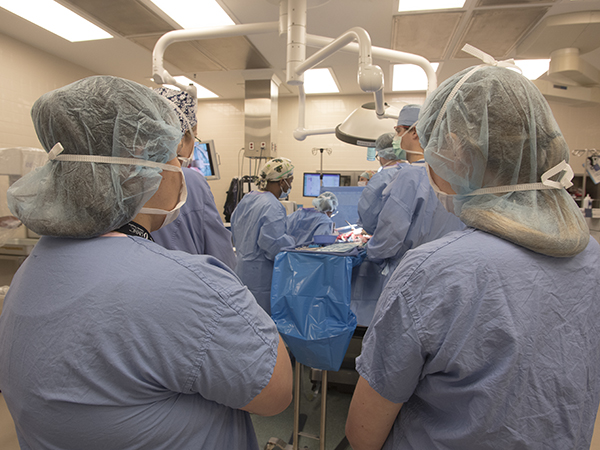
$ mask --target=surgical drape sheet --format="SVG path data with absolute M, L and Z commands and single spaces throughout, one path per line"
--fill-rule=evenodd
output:
M 362 261 L 363 255 L 349 256 L 293 251 L 279 253 L 275 260 L 271 297 L 271 314 L 282 337 L 300 363 L 317 369 L 338 371 L 356 326 L 356 318 L 350 307 L 350 300 L 352 267 Z

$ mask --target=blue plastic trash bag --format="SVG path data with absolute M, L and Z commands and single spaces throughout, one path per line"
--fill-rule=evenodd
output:
M 339 370 L 350 341 L 357 324 L 356 317 L 350 308 L 352 267 L 361 263 L 365 255 L 354 252 L 354 256 L 309 252 L 290 251 L 279 253 L 275 259 L 271 293 L 271 315 L 282 337 L 296 359 L 302 364 L 322 370 Z

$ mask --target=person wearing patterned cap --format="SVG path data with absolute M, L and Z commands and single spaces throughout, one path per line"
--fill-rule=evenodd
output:
M 278 200 L 288 196 L 292 187 L 294 166 L 288 158 L 276 158 L 267 162 L 260 171 L 258 183 L 259 191 L 252 191 L 245 195 L 235 209 L 231 218 L 231 228 L 237 255 L 237 262 L 236 273 L 253 294 L 259 304 L 270 314 L 270 298 L 273 263 L 275 257 L 283 248 L 294 247 L 295 243 L 294 239 L 286 233 L 286 209 Z
M 163 87 L 154 90 L 169 101 L 179 120 L 183 137 L 178 147 L 178 157 L 181 163 L 187 187 L 188 197 L 177 218 L 174 222 L 152 233 L 154 240 L 167 249 L 184 251 L 191 254 L 207 254 L 215 257 L 232 269 L 235 269 L 236 261 L 233 249 L 230 231 L 225 228 L 218 211 L 209 185 L 204 176 L 189 166 L 190 157 L 194 147 L 195 134 L 197 126 L 197 100 L 188 92 Z

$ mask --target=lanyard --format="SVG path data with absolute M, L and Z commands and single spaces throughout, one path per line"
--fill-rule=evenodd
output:
M 142 226 L 135 222 L 131 221 L 114 231 L 128 235 L 141 237 L 150 241 L 155 242 L 149 232 Z

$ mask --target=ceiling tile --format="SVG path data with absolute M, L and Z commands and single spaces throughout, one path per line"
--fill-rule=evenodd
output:
M 164 55 L 164 59 L 177 67 L 184 73 L 195 73 L 217 71 L 259 69 L 271 68 L 269 64 L 247 39 L 241 36 L 228 38 L 210 39 L 174 43 L 168 46 Z M 142 36 L 132 37 L 131 40 L 152 51 L 160 35 Z
M 416 14 L 396 15 L 393 19 L 392 42 L 392 49 L 405 52 L 413 53 L 424 57 L 430 61 L 439 61 L 443 59 L 448 45 L 451 41 L 451 38 L 465 12 L 445 12 L 443 13 L 434 13 Z
M 69 0 L 68 2 L 106 26 L 110 29 L 125 37 L 134 35 L 159 33 L 163 34 L 174 29 L 170 24 L 142 4 L 135 0 Z
M 455 47 L 454 58 L 473 58 L 470 54 L 460 51 L 467 42 L 497 59 L 506 58 L 515 47 L 518 41 L 537 24 L 547 11 L 548 7 L 532 7 L 530 8 L 508 8 L 474 11 L 459 45 Z
M 476 6 L 478 7 L 491 6 L 521 5 L 529 4 L 552 3 L 558 1 L 556 0 L 479 0 Z

